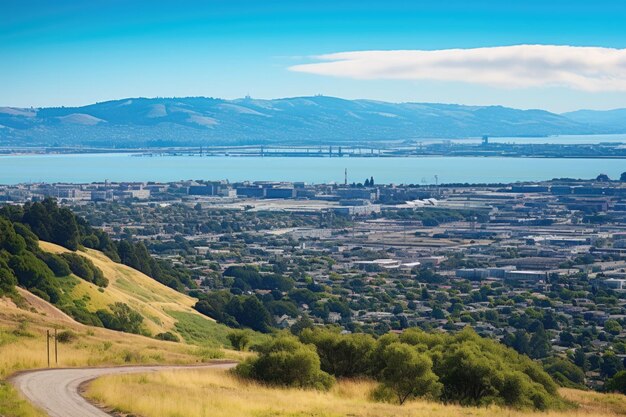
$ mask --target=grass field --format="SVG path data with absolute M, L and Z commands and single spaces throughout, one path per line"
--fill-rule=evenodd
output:
M 167 331 L 180 334 L 182 343 L 165 342 L 142 336 L 81 325 L 50 304 L 19 288 L 24 305 L 19 307 L 9 299 L 0 297 L 0 417 L 38 417 L 43 415 L 19 397 L 18 393 L 4 380 L 17 371 L 47 367 L 46 340 L 46 330 L 62 332 L 67 331 L 72 333 L 71 342 L 58 344 L 58 365 L 52 360 L 51 366 L 66 367 L 137 364 L 189 364 L 206 362 L 213 359 L 224 357 L 239 359 L 242 354 L 222 348 L 230 346 L 227 338 L 228 328 L 197 313 L 192 307 L 196 300 L 179 293 L 128 267 L 114 263 L 99 252 L 89 250 L 80 254 L 92 260 L 110 281 L 110 285 L 102 291 L 92 284 L 74 277 L 59 278 L 64 291 L 71 291 L 71 298 L 84 299 L 89 309 L 93 311 L 118 301 L 127 303 L 144 316 L 146 326 L 152 334 Z M 41 242 L 42 249 L 52 252 L 62 252 L 66 249 L 49 243 Z
M 0 416 L 11 417 L 33 417 L 42 415 L 20 398 L 12 387 L 3 381 L 12 374 L 21 370 L 43 368 L 47 367 L 46 330 L 69 331 L 73 334 L 73 341 L 58 344 L 58 365 L 54 363 L 53 354 L 51 366 L 67 367 L 136 364 L 189 364 L 205 362 L 219 357 L 240 358 L 240 353 L 226 350 L 186 344 L 160 341 L 138 335 L 134 335 L 81 325 L 73 321 L 56 309 L 43 301 L 35 307 L 31 305 L 29 309 L 18 308 L 10 300 L 0 298 Z
M 575 390 L 561 390 L 564 397 L 580 405 L 576 409 L 559 412 L 525 412 L 493 407 L 483 408 L 461 407 L 417 400 L 402 406 L 370 402 L 369 395 L 374 386 L 374 382 L 342 380 L 328 393 L 310 390 L 272 388 L 241 380 L 222 370 L 206 369 L 202 370 L 183 370 L 146 374 L 108 376 L 97 379 L 88 387 L 88 398 L 124 413 L 131 413 L 147 417 L 169 417 L 174 416 L 197 417 L 359 417 L 438 417 L 461 416 L 492 417 L 573 417 L 577 416 L 602 417 L 620 416 L 626 414 L 626 397 L 619 395 L 606 395 Z

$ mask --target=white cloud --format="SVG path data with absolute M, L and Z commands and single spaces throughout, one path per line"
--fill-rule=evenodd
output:
M 288 70 L 321 75 L 362 79 L 433 80 L 467 82 L 499 87 L 514 88 L 556 86 L 588 91 L 626 91 L 626 49 L 547 45 L 518 45 L 467 49 L 366 51 L 342 52 L 312 57 L 320 62 L 291 66 Z

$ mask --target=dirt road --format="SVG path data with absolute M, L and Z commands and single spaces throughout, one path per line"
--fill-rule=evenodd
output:
M 233 367 L 234 363 L 217 363 L 200 366 L 137 366 L 102 368 L 60 369 L 47 369 L 23 373 L 11 378 L 11 383 L 32 403 L 45 411 L 52 417 L 111 417 L 107 413 L 92 405 L 79 394 L 79 387 L 83 383 L 104 375 L 145 372 L 151 372 L 176 369 L 220 368 L 225 369 Z

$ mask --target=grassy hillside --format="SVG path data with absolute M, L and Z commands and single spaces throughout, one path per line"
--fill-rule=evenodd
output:
M 188 364 L 199 363 L 222 357 L 237 358 L 241 356 L 236 352 L 181 343 L 161 341 L 139 335 L 117 332 L 101 328 L 86 326 L 76 322 L 55 307 L 24 290 L 18 289 L 23 299 L 20 308 L 8 298 L 0 298 L 0 415 L 8 417 L 37 417 L 45 415 L 22 400 L 14 389 L 5 381 L 8 376 L 20 370 L 43 368 L 47 367 L 46 346 L 46 330 L 55 330 L 68 336 L 68 341 L 58 345 L 58 366 L 52 357 L 52 366 L 67 367 L 136 364 Z
M 238 416 L 243 417 L 271 416 L 300 417 L 308 416 L 323 417 L 393 417 L 397 416 L 430 417 L 464 416 L 493 417 L 503 416 L 516 417 L 568 417 L 573 416 L 612 417 L 626 414 L 626 397 L 566 389 L 561 389 L 561 395 L 577 404 L 578 408 L 566 411 L 536 412 L 519 411 L 495 406 L 483 407 L 462 407 L 420 400 L 411 401 L 402 406 L 384 403 L 374 403 L 368 398 L 376 383 L 364 380 L 341 380 L 328 392 L 312 390 L 273 388 L 247 381 L 243 381 L 222 370 L 201 370 L 168 371 L 160 373 L 111 376 L 101 378 L 93 382 L 88 389 L 88 396 L 93 400 L 122 411 L 148 417 L 163 417 L 177 415 L 189 417 L 211 416 L 216 417 Z
M 54 331 L 67 336 L 67 341 L 58 344 L 58 365 L 51 354 L 52 366 L 67 367 L 136 364 L 188 364 L 199 363 L 223 357 L 240 358 L 242 354 L 220 348 L 230 346 L 227 337 L 229 329 L 196 312 L 192 307 L 196 300 L 180 293 L 129 267 L 115 263 L 98 251 L 88 250 L 75 252 L 89 259 L 103 272 L 110 284 L 104 289 L 73 275 L 59 278 L 65 300 L 82 300 L 88 310 L 94 312 L 100 309 L 108 309 L 111 304 L 118 302 L 127 304 L 144 318 L 143 323 L 145 330 L 152 335 L 169 331 L 180 336 L 182 343 L 162 341 L 140 335 L 119 332 L 80 324 L 56 307 L 22 288 L 17 288 L 19 306 L 9 297 L 0 297 L 0 416 L 13 417 L 37 417 L 45 415 L 20 398 L 18 393 L 4 380 L 17 371 L 47 367 L 46 342 L 46 330 Z M 65 248 L 51 243 L 40 242 L 41 249 L 47 252 L 58 253 L 69 252 Z
M 154 335 L 168 331 L 178 335 L 183 340 L 195 343 L 208 344 L 215 346 L 228 345 L 226 335 L 228 331 L 227 327 L 216 323 L 209 318 L 198 313 L 192 308 L 197 300 L 163 285 L 144 274 L 127 266 L 116 263 L 100 252 L 90 249 L 74 252 L 92 261 L 110 282 L 106 288 L 101 288 L 91 283 L 73 276 L 62 278 L 64 289 L 73 300 L 83 299 L 89 311 L 94 312 L 100 309 L 107 309 L 116 302 L 125 303 L 144 317 L 143 325 L 149 334 Z M 61 246 L 46 242 L 39 242 L 42 250 L 57 254 L 71 251 Z M 192 322 L 198 334 L 190 334 L 188 322 Z

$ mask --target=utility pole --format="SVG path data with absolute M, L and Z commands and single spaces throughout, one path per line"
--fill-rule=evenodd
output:
M 54 343 L 55 357 L 55 365 L 59 366 L 58 365 L 58 347 L 57 334 L 57 330 L 55 327 L 54 334 L 54 339 L 55 345 Z
M 50 332 L 51 331 L 47 330 L 46 343 L 47 341 L 47 365 L 49 369 L 50 367 Z
M 52 335 L 49 329 L 47 330 L 46 331 L 46 339 L 47 361 L 47 365 L 49 369 L 51 364 L 50 349 L 51 351 L 50 340 L 52 338 L 54 338 L 54 353 L 55 365 L 59 366 L 58 365 L 58 344 L 57 329 L 54 329 L 54 335 Z

